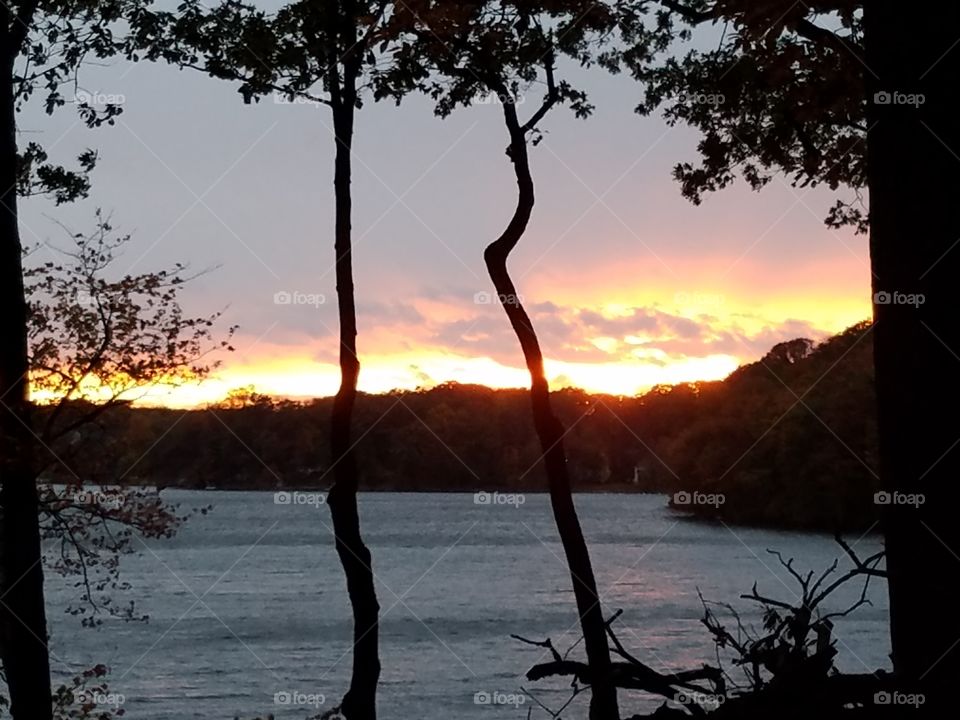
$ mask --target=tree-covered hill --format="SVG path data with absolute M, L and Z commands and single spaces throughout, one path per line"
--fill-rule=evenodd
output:
M 869 323 L 862 323 L 818 345 L 802 338 L 775 346 L 762 360 L 739 368 L 724 381 L 658 387 L 639 397 L 598 396 L 571 389 L 555 392 L 554 404 L 568 430 L 566 438 L 573 482 L 579 491 L 648 491 L 669 493 L 677 510 L 738 523 L 831 529 L 869 528 L 876 514 L 876 435 Z M 263 489 L 281 487 L 327 488 L 330 482 L 328 444 L 330 398 L 303 403 L 274 399 L 241 389 L 216 406 L 189 411 L 148 408 L 122 410 L 74 439 L 75 455 L 60 458 L 78 474 L 105 483 L 119 482 L 195 488 Z M 426 390 L 360 396 L 357 408 L 358 457 L 365 489 L 410 491 L 543 490 L 543 474 L 525 390 L 494 390 L 483 386 L 446 384 Z M 47 477 L 61 477 L 67 472 L 61 463 L 52 462 Z M 97 453 L 80 451 L 94 444 Z

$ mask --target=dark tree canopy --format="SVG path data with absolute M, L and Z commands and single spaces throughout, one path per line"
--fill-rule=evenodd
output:
M 699 162 L 681 162 L 673 171 L 686 197 L 699 204 L 705 194 L 727 187 L 740 176 L 757 191 L 783 173 L 795 187 L 825 186 L 841 194 L 826 220 L 830 226 L 853 225 L 864 232 L 867 222 L 860 194 L 866 185 L 866 109 L 861 2 L 846 1 L 797 3 L 786 0 L 702 0 L 665 0 L 651 3 L 631 3 L 655 9 L 657 31 L 650 31 L 650 17 L 624 15 L 624 38 L 630 49 L 623 60 L 634 77 L 643 83 L 643 98 L 636 110 L 645 115 L 660 109 L 669 123 L 686 123 L 700 131 Z M 680 47 L 669 41 L 675 37 L 683 42 Z
M 4 49 L 12 59 L 13 100 L 17 113 L 29 102 L 40 102 L 48 115 L 70 105 L 85 125 L 91 128 L 114 124 L 116 116 L 122 112 L 122 103 L 112 97 L 99 97 L 85 89 L 82 76 L 83 66 L 123 54 L 127 41 L 122 25 L 123 18 L 145 6 L 144 0 L 63 0 L 51 2 L 23 1 L 8 3 L 12 17 Z M 41 143 L 31 141 L 19 149 L 18 192 L 21 197 L 47 196 L 59 204 L 85 197 L 90 188 L 90 174 L 96 165 L 97 153 L 92 148 L 80 154 L 73 168 L 51 160 Z
M 523 3 L 501 2 L 480 2 L 450 3 L 419 0 L 398 5 L 388 24 L 389 33 L 399 39 L 394 66 L 385 70 L 379 69 L 372 75 L 378 98 L 392 98 L 398 102 L 411 91 L 423 92 L 436 101 L 436 114 L 445 117 L 458 107 L 468 107 L 493 94 L 493 99 L 502 103 L 512 98 L 521 103 L 522 96 L 529 91 L 535 94 L 537 82 L 543 86 L 542 96 L 551 91 L 543 75 L 546 65 L 556 65 L 560 56 L 565 56 L 582 65 L 597 61 L 599 41 L 614 30 L 616 17 L 607 4 L 587 1 Z M 556 102 L 567 102 L 579 117 L 587 116 L 591 109 L 584 92 L 561 78 L 552 90 Z M 528 122 L 530 129 L 534 129 L 544 114 L 536 113 Z

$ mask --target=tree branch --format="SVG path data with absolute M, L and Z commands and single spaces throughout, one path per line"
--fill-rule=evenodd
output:
M 39 5 L 39 0 L 24 0 L 13 17 L 12 25 L 8 30 L 9 43 L 8 50 L 11 59 L 15 59 L 19 54 L 33 24 L 34 18 Z
M 554 70 L 554 57 L 552 51 L 548 55 L 545 62 L 545 68 L 548 90 L 547 95 L 541 105 L 531 118 L 522 126 L 522 132 L 525 134 L 533 130 L 554 105 L 559 101 L 560 97 L 555 81 Z
M 864 53 L 863 48 L 849 37 L 844 37 L 830 30 L 817 25 L 807 18 L 801 18 L 792 22 L 787 22 L 786 26 L 799 36 L 818 44 L 842 52 L 848 52 L 863 63 Z M 689 7 L 676 0 L 659 0 L 662 6 L 679 14 L 688 22 L 693 25 L 697 25 L 707 22 L 723 20 L 724 16 L 716 5 L 705 11 L 699 11 Z

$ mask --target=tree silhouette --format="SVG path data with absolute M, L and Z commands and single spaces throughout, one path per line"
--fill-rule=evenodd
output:
M 49 114 L 69 102 L 63 90 L 77 87 L 77 74 L 86 57 L 109 57 L 120 50 L 112 32 L 122 8 L 132 7 L 136 1 L 42 2 L 38 0 L 14 0 L 0 4 L 0 196 L 0 419 L 0 508 L 0 652 L 9 689 L 13 717 L 25 720 L 47 720 L 52 712 L 38 512 L 38 494 L 32 467 L 35 444 L 29 402 L 27 331 L 27 306 L 24 290 L 18 197 L 43 194 L 62 204 L 85 195 L 89 185 L 86 175 L 95 165 L 96 155 L 91 150 L 80 154 L 77 171 L 49 162 L 45 149 L 35 142 L 19 147 L 17 111 L 36 94 Z M 92 128 L 111 121 L 120 109 L 117 105 L 96 106 L 78 96 L 75 105 L 81 119 Z
M 117 234 L 107 218 L 98 212 L 95 229 L 88 233 L 68 232 L 69 247 L 55 250 L 56 259 L 37 263 L 38 247 L 28 257 L 24 275 L 28 300 L 29 358 L 32 391 L 37 400 L 32 417 L 40 448 L 34 453 L 32 475 L 40 481 L 41 535 L 60 551 L 43 559 L 52 572 L 72 579 L 81 596 L 66 609 L 86 626 L 98 626 L 105 616 L 140 620 L 133 603 L 119 605 L 111 592 L 123 588 L 119 578 L 120 556 L 133 550 L 134 536 L 169 538 L 187 517 L 177 507 L 163 501 L 154 490 L 127 484 L 131 464 L 115 465 L 104 461 L 114 440 L 104 431 L 112 415 L 151 390 L 201 381 L 220 364 L 210 353 L 231 348 L 228 339 L 214 340 L 213 334 L 220 315 L 190 317 L 179 303 L 180 292 L 193 277 L 182 264 L 158 271 L 116 276 L 114 265 L 117 255 L 130 236 Z
M 518 190 L 516 210 L 503 233 L 483 252 L 488 273 L 522 350 L 530 376 L 533 419 L 545 467 L 554 517 L 570 572 L 590 670 L 591 692 L 590 717 L 595 720 L 611 720 L 619 717 L 616 689 L 611 677 L 610 654 L 603 611 L 590 556 L 574 504 L 564 440 L 566 431 L 553 409 L 538 336 L 507 268 L 508 258 L 526 231 L 535 204 L 534 187 L 528 148 L 539 141 L 539 124 L 556 104 L 567 101 L 580 117 L 591 111 L 584 93 L 556 79 L 557 56 L 561 54 L 587 62 L 592 38 L 609 30 L 614 17 L 604 3 L 584 2 L 515 4 L 497 1 L 459 4 L 452 9 L 446 3 L 415 2 L 398 7 L 391 21 L 397 35 L 413 39 L 402 46 L 400 71 L 376 73 L 377 94 L 400 99 L 415 86 L 436 100 L 441 117 L 484 96 L 501 107 L 509 141 L 506 154 L 513 166 Z M 540 77 L 547 87 L 541 103 L 524 121 L 518 115 L 521 94 Z M 405 71 L 410 66 L 421 68 L 419 74 Z
M 960 7 L 910 7 L 887 0 L 867 3 L 848 0 L 802 3 L 777 0 L 686 3 L 662 0 L 659 31 L 669 36 L 706 23 L 724 24 L 726 31 L 718 48 L 650 65 L 650 37 L 637 23 L 635 76 L 649 85 L 641 112 L 663 105 L 668 119 L 687 122 L 701 130 L 700 164 L 680 164 L 675 171 L 686 195 L 697 202 L 703 193 L 726 187 L 740 174 L 757 189 L 782 171 L 798 186 L 824 185 L 845 191 L 827 217 L 828 225 L 850 224 L 869 232 L 875 321 L 873 327 L 882 483 L 887 493 L 926 497 L 922 505 L 890 503 L 885 508 L 883 528 L 887 544 L 894 668 L 904 683 L 922 683 L 943 703 L 960 666 L 960 654 L 953 640 L 960 635 L 960 615 L 941 603 L 952 594 L 960 532 L 954 516 L 960 496 L 956 475 L 960 469 L 957 366 L 960 331 L 949 313 L 960 256 L 955 250 L 960 220 L 951 207 L 958 190 L 957 159 L 960 137 L 951 104 L 960 57 L 954 44 L 960 23 Z M 869 211 L 863 206 L 862 189 L 869 189 Z M 696 102 L 709 95 L 715 102 Z
M 379 647 L 379 607 L 375 588 L 371 554 L 362 537 L 357 497 L 359 479 L 352 429 L 360 366 L 357 348 L 357 322 L 353 272 L 351 179 L 355 114 L 362 102 L 369 72 L 377 63 L 391 63 L 391 39 L 385 27 L 394 3 L 353 0 L 320 3 L 303 0 L 293 2 L 270 14 L 244 3 L 224 2 L 210 9 L 196 0 L 188 0 L 174 13 L 142 13 L 133 19 L 134 31 L 131 54 L 143 53 L 148 59 L 162 59 L 182 67 L 198 69 L 214 77 L 237 82 L 245 103 L 272 93 L 288 99 L 307 99 L 330 109 L 335 150 L 334 169 L 335 224 L 334 234 L 335 272 L 338 304 L 340 385 L 331 410 L 330 435 L 332 486 L 328 495 L 337 552 L 344 571 L 354 618 L 353 670 L 350 687 L 338 709 L 349 719 L 370 720 L 376 717 L 376 693 L 380 672 Z

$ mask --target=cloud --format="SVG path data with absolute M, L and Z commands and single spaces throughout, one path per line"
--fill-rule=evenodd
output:
M 779 321 L 744 315 L 721 317 L 716 314 L 706 314 L 690 317 L 670 313 L 654 307 L 635 307 L 612 316 L 593 308 L 562 307 L 552 303 L 540 303 L 530 307 L 529 312 L 540 339 L 544 355 L 552 360 L 581 363 L 600 363 L 641 358 L 653 364 L 668 364 L 671 360 L 725 354 L 749 361 L 761 356 L 776 343 L 799 337 L 821 339 L 828 334 L 807 322 L 791 319 Z M 506 364 L 516 365 L 520 359 L 516 338 L 500 306 L 480 306 L 468 317 L 448 322 L 428 323 L 429 331 L 424 340 L 434 349 L 490 358 Z
M 577 307 L 549 302 L 527 303 L 526 307 L 539 336 L 544 357 L 550 361 L 579 364 L 640 363 L 661 367 L 685 360 L 723 355 L 744 362 L 756 360 L 777 343 L 800 337 L 820 340 L 828 334 L 807 322 L 795 319 L 771 320 L 755 314 L 727 312 L 725 306 L 710 307 L 710 311 L 692 315 L 669 311 L 657 306 L 634 306 L 611 312 L 595 307 Z M 466 358 L 488 358 L 507 367 L 523 367 L 523 358 L 515 336 L 502 307 L 497 302 L 479 302 L 472 296 L 437 291 L 399 301 L 362 303 L 358 305 L 360 353 L 385 357 L 395 354 L 441 354 Z M 270 338 L 270 345 L 281 348 L 309 348 L 310 356 L 317 362 L 336 363 L 337 352 L 335 304 L 332 300 L 319 308 L 275 307 L 274 312 L 277 328 Z M 416 364 L 407 367 L 423 386 L 435 381 Z

